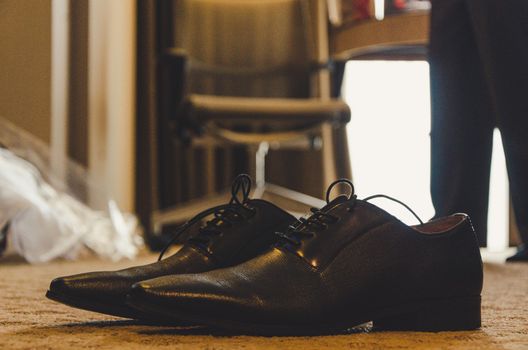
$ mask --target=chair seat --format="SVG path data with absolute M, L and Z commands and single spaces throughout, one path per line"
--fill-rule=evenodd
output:
M 334 99 L 324 100 L 312 98 L 308 99 L 280 98 L 230 97 L 194 94 L 188 96 L 185 102 L 185 116 L 193 123 L 201 124 L 209 122 L 215 122 L 233 124 L 256 124 L 261 125 L 269 122 L 275 125 L 278 123 L 311 125 L 324 122 L 344 124 L 350 120 L 350 110 L 347 104 L 340 100 Z

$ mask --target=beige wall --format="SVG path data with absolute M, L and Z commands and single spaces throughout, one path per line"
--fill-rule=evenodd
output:
M 24 128 L 49 143 L 50 135 L 50 92 L 51 38 L 51 0 L 0 0 L 0 115 Z

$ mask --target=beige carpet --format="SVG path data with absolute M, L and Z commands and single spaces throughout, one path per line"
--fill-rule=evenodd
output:
M 312 337 L 262 337 L 211 335 L 211 330 L 184 330 L 165 327 L 150 327 L 111 317 L 74 309 L 47 300 L 44 295 L 50 280 L 56 276 L 94 270 L 120 268 L 131 264 L 131 262 L 112 263 L 90 259 L 74 262 L 57 262 L 41 266 L 31 266 L 20 262 L 0 260 L 0 349 L 162 349 L 323 349 L 406 349 L 410 348 L 425 349 L 528 349 L 528 264 L 505 265 L 501 264 L 486 264 L 485 269 L 485 286 L 483 296 L 483 328 L 479 331 L 430 333 L 400 332 L 376 332 L 360 331 L 347 335 Z M 144 255 L 133 264 L 144 263 L 153 261 L 156 257 Z

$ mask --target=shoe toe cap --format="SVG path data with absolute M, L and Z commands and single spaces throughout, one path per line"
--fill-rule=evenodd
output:
M 126 296 L 132 282 L 128 281 L 115 273 L 107 272 L 94 272 L 89 273 L 60 277 L 51 281 L 49 289 L 50 292 L 64 296 L 103 299 L 112 299 Z

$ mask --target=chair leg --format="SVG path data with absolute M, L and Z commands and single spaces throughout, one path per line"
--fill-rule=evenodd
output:
M 334 149 L 332 130 L 332 126 L 324 124 L 321 128 L 323 142 L 321 151 L 323 172 L 323 182 L 325 187 L 335 180 L 337 176 L 336 171 L 336 159 Z
M 254 152 L 255 158 L 255 189 L 253 193 L 253 198 L 262 198 L 266 189 L 265 172 L 265 160 L 268 153 L 269 148 L 269 144 L 266 142 L 261 142 L 257 147 Z
M 265 183 L 265 191 L 298 203 L 304 205 L 304 206 L 320 208 L 327 204 L 325 201 L 320 199 L 300 192 L 277 185 L 269 183 Z
M 286 199 L 306 207 L 321 207 L 326 203 L 322 200 L 291 189 L 276 185 L 266 182 L 265 175 L 265 161 L 269 148 L 269 144 L 266 142 L 261 142 L 258 146 L 255 152 L 255 177 L 256 187 L 252 197 L 257 198 L 262 198 L 266 192 Z M 299 208 L 296 205 L 296 210 Z

